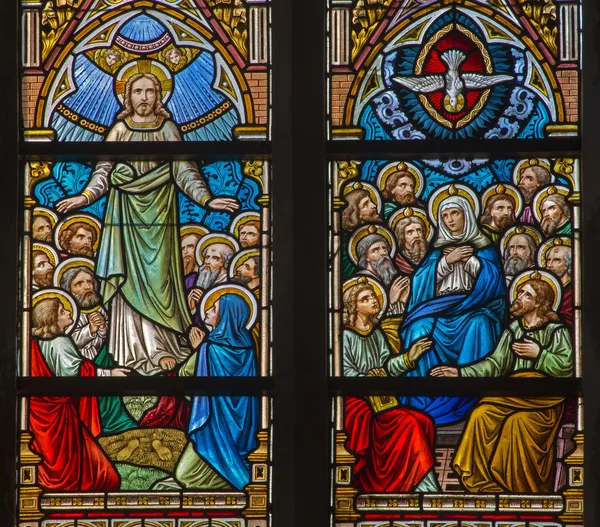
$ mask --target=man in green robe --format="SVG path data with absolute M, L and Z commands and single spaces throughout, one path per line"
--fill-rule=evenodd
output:
M 57 210 L 62 213 L 85 206 L 109 194 L 96 267 L 103 304 L 110 306 L 109 317 L 111 321 L 108 340 L 108 351 L 118 364 L 134 369 L 145 376 L 169 370 L 190 355 L 191 349 L 180 344 L 180 336 L 185 335 L 191 324 L 184 288 L 182 259 L 179 248 L 177 188 L 196 203 L 215 210 L 233 212 L 240 207 L 234 198 L 212 198 L 206 183 L 195 162 L 184 160 L 165 162 L 149 159 L 139 159 L 126 162 L 100 161 L 81 195 L 65 199 L 58 203 Z M 157 77 L 150 73 L 140 73 L 130 77 L 125 86 L 123 111 L 117 117 L 117 122 L 108 134 L 107 141 L 128 142 L 181 141 L 179 130 L 162 104 L 162 87 Z
M 484 397 L 470 415 L 452 464 L 468 492 L 552 493 L 554 464 L 555 439 L 560 425 L 564 407 L 562 397 Z M 539 274 L 534 271 L 529 279 L 518 288 L 517 297 L 511 307 L 511 314 L 516 317 L 505 331 L 493 353 L 479 362 L 461 368 L 440 366 L 433 369 L 430 375 L 453 377 L 484 377 L 499 376 L 530 377 L 568 377 L 573 375 L 573 349 L 569 331 L 552 308 L 556 295 L 549 283 L 538 278 Z

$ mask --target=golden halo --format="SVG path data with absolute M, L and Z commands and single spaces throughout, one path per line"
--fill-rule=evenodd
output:
M 532 212 L 537 222 L 541 223 L 542 218 L 542 214 L 541 209 L 542 201 L 548 196 L 556 194 L 560 194 L 566 197 L 568 197 L 570 193 L 569 189 L 567 187 L 558 185 L 551 185 L 541 189 L 534 197 L 532 203 Z
M 405 162 L 393 162 L 384 166 L 380 171 L 377 177 L 377 185 L 381 192 L 384 192 L 388 180 L 391 175 L 399 171 L 409 172 L 415 178 L 415 187 L 414 191 L 415 197 L 419 197 L 424 189 L 425 185 L 424 177 L 419 169 L 415 165 Z
M 210 245 L 218 243 L 224 244 L 228 246 L 236 253 L 240 250 L 237 240 L 227 234 L 217 233 L 211 233 L 200 239 L 197 245 L 195 254 L 196 260 L 199 265 L 203 264 L 202 254 L 206 248 Z
M 369 224 L 361 227 L 354 232 L 350 239 L 348 247 L 349 255 L 352 261 L 356 265 L 358 265 L 357 245 L 362 239 L 371 234 L 379 234 L 388 242 L 390 249 L 389 256 L 393 258 L 396 251 L 396 244 L 394 235 L 387 229 L 379 225 Z
M 180 226 L 180 240 L 186 236 L 194 234 L 201 238 L 207 235 L 210 231 L 205 227 L 201 225 L 197 224 L 188 224 Z
M 49 209 L 42 207 L 34 207 L 32 215 L 33 216 L 32 221 L 37 216 L 43 217 L 47 218 L 51 225 L 53 230 L 58 222 L 58 215 L 53 211 Z
M 516 299 L 518 288 L 525 283 L 533 279 L 541 280 L 547 283 L 551 287 L 554 292 L 555 297 L 552 308 L 553 311 L 557 311 L 561 303 L 562 291 L 560 282 L 550 273 L 546 271 L 535 269 L 537 270 L 529 270 L 522 273 L 513 280 L 510 287 L 510 294 L 511 304 Z
M 94 255 L 97 251 L 100 243 L 101 231 L 101 222 L 96 218 L 87 214 L 77 214 L 79 215 L 70 216 L 61 221 L 57 226 L 54 237 L 55 237 L 55 244 L 58 249 L 65 252 L 69 252 L 61 246 L 59 239 L 63 230 L 74 223 L 81 222 L 86 224 L 93 228 L 97 234 L 96 241 L 93 246 Z
M 446 199 L 452 196 L 460 196 L 466 199 L 470 204 L 476 218 L 479 217 L 480 211 L 479 201 L 475 193 L 467 186 L 453 183 L 449 185 L 445 185 L 436 190 L 429 198 L 429 216 L 433 224 L 437 226 L 438 218 L 438 214 L 441 203 Z
M 532 158 L 530 159 L 526 159 L 521 161 L 516 164 L 513 170 L 513 175 L 512 177 L 514 185 L 518 186 L 520 181 L 522 172 L 526 169 L 532 166 L 539 166 L 547 169 L 550 174 L 550 183 L 554 183 L 555 178 L 551 171 L 550 161 L 546 159 L 538 158 Z
M 156 76 L 161 84 L 162 90 L 162 102 L 165 103 L 169 98 L 173 90 L 173 82 L 171 73 L 165 65 L 155 60 L 139 59 L 128 63 L 121 67 L 115 78 L 115 91 L 120 102 L 123 104 L 126 85 L 129 79 L 135 75 L 144 73 L 148 74 L 150 73 Z
M 501 240 L 500 245 L 502 248 L 502 252 L 503 254 L 508 243 L 513 236 L 517 235 L 528 234 L 534 239 L 536 246 L 539 246 L 542 240 L 542 235 L 534 228 L 528 225 L 518 225 L 513 227 L 506 231 Z
M 53 267 L 57 266 L 59 262 L 59 258 L 58 254 L 54 248 L 46 244 L 40 243 L 34 243 L 31 248 L 32 254 L 36 251 L 44 252 L 48 258 Z
M 511 185 L 501 183 L 487 188 L 482 197 L 482 208 L 485 209 L 489 200 L 492 196 L 505 194 L 513 198 L 515 205 L 515 209 L 514 213 L 516 217 L 520 216 L 523 208 L 523 200 L 516 188 Z
M 77 267 L 85 267 L 89 269 L 93 275 L 95 268 L 95 263 L 90 259 L 82 257 L 76 257 L 67 259 L 62 262 L 56 267 L 53 278 L 53 285 L 58 288 L 60 288 L 60 282 L 64 273 L 70 269 Z
M 261 223 L 261 219 L 259 213 L 252 211 L 247 211 L 235 217 L 232 222 L 230 226 L 230 233 L 234 235 L 239 240 L 239 231 L 243 225 L 249 222 L 254 221 Z M 259 229 L 259 235 L 260 233 L 260 227 Z
M 69 334 L 74 327 L 78 319 L 78 310 L 77 305 L 73 297 L 66 292 L 60 289 L 48 288 L 50 289 L 43 289 L 35 293 L 32 298 L 32 310 L 40 301 L 51 298 L 58 298 L 62 304 L 64 309 L 70 311 L 73 321 L 73 323 L 65 330 L 65 334 Z
M 242 251 L 235 256 L 230 264 L 229 273 L 230 278 L 235 277 L 237 268 L 244 264 L 248 259 L 255 257 L 260 257 L 260 253 L 259 249 L 247 249 Z
M 343 285 L 343 294 L 352 287 L 359 285 L 368 284 L 372 286 L 380 305 L 379 319 L 386 312 L 388 300 L 385 288 L 379 282 L 369 277 L 362 275 L 364 276 L 359 276 L 346 281 Z
M 546 241 L 539 247 L 537 255 L 537 259 L 538 265 L 542 268 L 546 268 L 547 255 L 548 251 L 554 247 L 559 247 L 563 246 L 571 248 L 572 246 L 572 242 L 570 238 L 566 237 L 554 237 L 556 238 L 551 238 Z
M 364 190 L 370 195 L 371 199 L 377 208 L 378 214 L 380 214 L 382 209 L 382 199 L 379 193 L 375 187 L 368 183 L 360 181 L 358 182 L 348 183 L 344 188 L 343 192 L 343 196 L 345 196 L 349 193 L 354 190 Z
M 403 207 L 399 209 L 390 217 L 389 222 L 391 229 L 395 232 L 396 225 L 403 219 L 410 217 L 415 217 L 420 219 L 424 222 L 426 229 L 426 238 L 429 243 L 433 237 L 434 233 L 431 227 L 431 223 L 425 211 L 419 208 L 412 207 Z
M 213 306 L 217 300 L 219 300 L 224 294 L 235 294 L 241 297 L 248 305 L 250 309 L 250 314 L 249 319 L 245 324 L 246 329 L 250 330 L 257 320 L 258 306 L 255 296 L 246 289 L 240 286 L 233 284 L 223 284 L 211 290 L 203 296 L 200 306 L 199 311 L 201 319 L 204 320 L 206 314 L 206 310 Z

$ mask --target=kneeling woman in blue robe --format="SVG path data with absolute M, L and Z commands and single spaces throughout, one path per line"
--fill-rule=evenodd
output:
M 440 202 L 439 210 L 439 233 L 433 249 L 414 274 L 411 286 L 411 295 L 406 316 L 399 331 L 404 347 L 408 350 L 419 338 L 428 337 L 433 340 L 433 348 L 420 359 L 415 369 L 407 373 L 408 376 L 427 376 L 431 369 L 440 364 L 463 366 L 480 360 L 493 351 L 500 337 L 506 316 L 505 285 L 500 257 L 491 241 L 480 232 L 471 204 L 463 196 L 451 195 Z M 405 397 L 402 402 L 431 415 L 437 424 L 450 424 L 464 419 L 466 414 L 476 401 L 470 398 L 458 397 Z
M 212 490 L 240 490 L 250 483 L 250 466 L 245 457 L 258 446 L 257 437 L 260 420 L 260 410 L 258 397 L 220 395 L 216 396 L 197 396 L 193 398 L 188 435 L 190 440 L 184 449 L 175 469 L 175 483 L 172 478 L 154 486 L 158 490 L 182 486 L 189 489 Z M 229 293 L 222 295 L 206 312 L 205 324 L 213 329 L 208 335 L 207 339 L 180 369 L 179 375 L 212 376 L 219 377 L 256 376 L 256 353 L 254 341 L 251 334 L 246 328 L 250 315 L 249 305 L 240 295 Z

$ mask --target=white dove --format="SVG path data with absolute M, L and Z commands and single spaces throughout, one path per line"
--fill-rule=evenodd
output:
M 459 67 L 467 58 L 465 53 L 457 49 L 453 49 L 443 52 L 440 56 L 441 60 L 449 67 L 445 75 L 433 75 L 406 77 L 395 77 L 393 80 L 408 89 L 418 93 L 431 93 L 445 88 L 444 106 L 449 112 L 456 113 L 464 107 L 465 101 L 463 93 L 465 88 L 478 90 L 514 79 L 509 75 L 490 75 L 474 73 L 459 73 Z

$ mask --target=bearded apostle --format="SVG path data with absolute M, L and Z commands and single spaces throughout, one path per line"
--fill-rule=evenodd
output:
M 101 432 L 101 421 L 97 397 L 54 396 L 50 397 L 30 397 L 29 423 L 33 438 L 32 448 L 43 457 L 39 469 L 39 484 L 47 490 L 73 491 L 108 491 L 117 489 L 119 485 L 119 475 L 94 438 Z M 69 300 L 68 295 L 56 290 L 46 290 L 33 300 L 34 306 L 32 312 L 31 375 L 39 377 L 70 376 L 92 377 L 97 376 L 125 376 L 129 371 L 121 368 L 101 369 L 82 357 L 66 332 L 73 324 L 74 300 L 68 310 Z
M 432 216 L 439 221 L 439 233 L 433 249 L 423 261 L 413 276 L 407 313 L 400 329 L 400 339 L 407 348 L 424 336 L 433 339 L 432 349 L 419 360 L 415 369 L 406 374 L 410 376 L 426 376 L 432 367 L 442 364 L 461 366 L 478 361 L 493 350 L 501 334 L 506 308 L 505 297 L 505 285 L 500 260 L 496 249 L 478 227 L 474 208 L 477 202 L 463 185 L 443 188 L 429 200 L 435 205 Z M 460 397 L 439 397 L 435 398 L 415 396 L 401 399 L 406 404 L 424 411 L 433 417 L 437 424 L 448 424 L 462 420 L 476 401 Z
M 436 492 L 438 488 L 434 473 L 434 426 L 430 417 L 418 411 L 400 407 L 395 397 L 369 398 L 346 397 L 345 426 L 348 433 L 347 449 L 359 458 L 354 467 L 353 484 L 363 492 Z M 376 325 L 378 315 L 382 307 L 379 299 L 384 293 L 375 282 L 363 277 L 346 283 L 344 297 L 344 376 L 370 376 L 401 375 L 414 366 L 416 360 L 431 347 L 431 341 L 422 339 L 415 343 L 407 353 L 392 355 L 383 333 Z
M 551 493 L 555 461 L 554 443 L 564 410 L 564 397 L 512 397 L 483 397 L 470 416 L 452 464 L 467 491 L 493 493 L 503 492 L 524 493 Z M 560 286 L 548 273 L 535 271 L 525 273 L 516 279 L 516 298 L 513 302 L 510 311 L 515 318 L 504 332 L 493 353 L 487 358 L 469 366 L 459 367 L 439 366 L 431 371 L 432 376 L 469 377 L 513 376 L 518 377 L 570 377 L 573 373 L 573 348 L 569 331 L 555 312 Z

